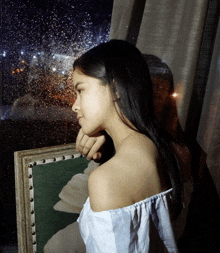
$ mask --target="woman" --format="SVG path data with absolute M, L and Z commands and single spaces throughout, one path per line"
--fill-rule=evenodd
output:
M 73 66 L 73 84 L 77 97 L 72 109 L 77 115 L 81 128 L 81 132 L 78 138 L 78 147 L 84 136 L 89 136 L 91 139 L 104 131 L 113 141 L 113 150 L 107 150 L 112 155 L 90 174 L 88 185 L 89 191 L 89 197 L 86 202 L 78 220 L 82 237 L 88 253 L 111 252 L 164 252 L 165 247 L 168 252 L 178 252 L 171 223 L 181 212 L 182 206 L 183 187 L 181 173 L 175 153 L 172 148 L 171 139 L 159 125 L 153 112 L 153 102 L 152 85 L 146 61 L 138 49 L 127 42 L 119 40 L 111 40 L 110 42 L 104 43 L 90 50 L 76 60 Z

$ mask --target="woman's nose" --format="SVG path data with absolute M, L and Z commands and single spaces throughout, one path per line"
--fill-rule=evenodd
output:
M 79 101 L 78 96 L 73 104 L 72 109 L 73 112 L 77 112 L 78 111 L 80 106 L 79 105 Z

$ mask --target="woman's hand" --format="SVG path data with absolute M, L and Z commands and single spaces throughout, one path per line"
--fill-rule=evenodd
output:
M 100 149 L 103 145 L 105 143 L 106 139 L 105 135 L 101 134 L 102 133 L 97 134 L 94 136 L 90 137 L 83 133 L 82 128 L 81 128 L 78 134 L 76 141 L 76 150 L 80 152 L 81 154 L 86 156 L 88 161 L 89 160 L 93 159 L 94 160 L 98 160 L 101 158 L 102 154 L 100 151 Z

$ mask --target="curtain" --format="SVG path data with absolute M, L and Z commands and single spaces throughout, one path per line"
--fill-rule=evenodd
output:
M 136 45 L 143 54 L 155 55 L 168 65 L 173 73 L 175 96 L 177 107 L 178 116 L 182 129 L 187 131 L 191 139 L 196 139 L 198 130 L 198 136 L 197 141 L 206 154 L 208 167 L 220 196 L 220 135 L 219 130 L 220 121 L 219 114 L 220 116 L 219 69 L 219 53 L 220 41 L 219 28 L 213 52 L 213 46 L 215 39 L 215 32 L 217 27 L 220 3 L 216 0 L 209 1 L 207 0 L 194 1 L 178 0 L 114 0 L 111 25 L 110 39 L 124 39 Z M 200 155 L 200 146 L 195 152 L 199 153 L 198 160 Z M 211 55 L 213 55 L 212 63 L 210 69 Z M 200 120 L 201 110 L 202 115 Z
M 193 86 L 193 82 L 199 51 L 207 8 L 208 0 L 193 1 L 179 0 L 115 0 L 113 6 L 110 39 L 124 39 L 136 45 L 143 54 L 151 54 L 157 56 L 169 66 L 173 74 L 179 120 L 183 129 L 184 129 Z
M 198 133 L 197 138 L 200 145 L 203 149 L 207 155 L 207 163 L 209 170 L 214 182 L 220 197 L 220 21 L 219 21 L 215 43 L 211 64 L 203 105 L 202 112 L 200 120 Z
M 220 246 L 219 236 L 220 220 L 220 202 L 216 191 L 216 187 L 220 196 L 220 59 L 220 28 L 218 28 L 218 35 L 215 34 L 219 17 L 220 0 L 180 0 L 114 0 L 111 25 L 110 39 L 121 39 L 126 40 L 136 45 L 143 54 L 154 55 L 159 58 L 168 65 L 172 72 L 174 81 L 174 90 L 173 97 L 176 101 L 178 117 L 182 128 L 186 133 L 192 143 L 190 143 L 190 151 L 192 155 L 191 167 L 191 171 L 194 181 L 194 190 L 188 212 L 186 226 L 182 237 L 178 244 L 180 252 L 219 252 Z M 203 157 L 203 150 L 207 153 Z M 213 51 L 214 42 L 215 40 L 215 46 Z

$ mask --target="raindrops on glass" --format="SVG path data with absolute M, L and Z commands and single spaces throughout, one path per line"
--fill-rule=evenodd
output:
M 72 67 L 73 61 L 90 48 L 109 39 L 110 26 L 112 6 L 112 0 L 83 0 L 47 0 L 43 1 L 25 0 L 18 1 L 17 0 L 5 1 L 2 5 L 2 46 L 1 50 L 2 76 L 3 83 L 2 88 L 2 105 L 1 120 L 8 119 L 27 118 L 55 120 L 56 119 L 72 119 L 71 105 L 74 101 L 74 92 L 68 89 L 67 80 Z

